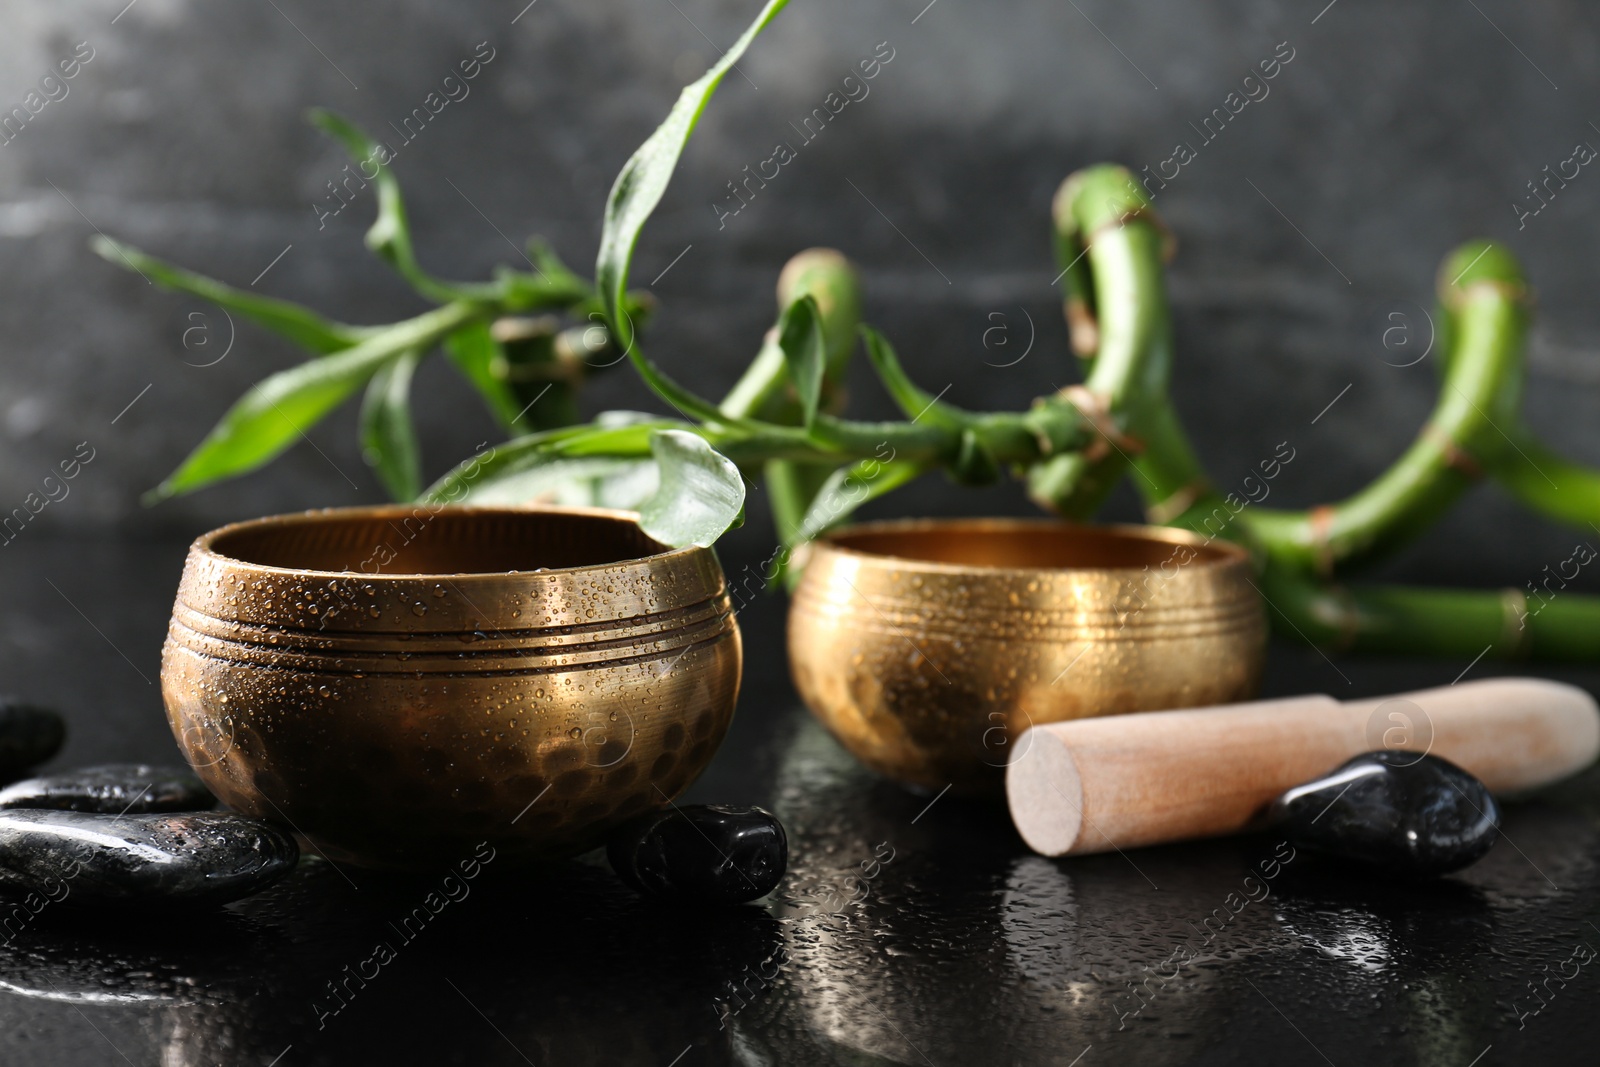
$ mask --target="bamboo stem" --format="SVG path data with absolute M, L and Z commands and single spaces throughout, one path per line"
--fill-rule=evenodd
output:
M 1508 449 L 1490 469 L 1491 476 L 1521 502 L 1551 517 L 1586 530 L 1600 531 L 1600 471 L 1566 459 L 1540 442 L 1524 429 L 1510 434 L 1516 446 Z
M 1063 392 L 1083 409 L 1099 435 L 1083 452 L 1052 457 L 1029 472 L 1029 493 L 1042 505 L 1069 518 L 1088 518 L 1099 508 L 1140 449 L 1143 424 L 1159 416 L 1166 404 L 1172 354 L 1170 320 L 1165 299 L 1161 257 L 1167 236 L 1154 216 L 1149 198 L 1124 167 L 1100 166 L 1072 174 L 1058 190 L 1053 209 L 1055 240 L 1067 288 L 1066 310 L 1076 352 L 1091 359 L 1083 386 Z M 1092 339 L 1097 346 L 1090 352 L 1083 347 Z
M 1346 652 L 1472 658 L 1481 654 L 1487 659 L 1591 662 L 1600 657 L 1600 597 L 1558 593 L 1545 602 L 1516 590 L 1468 590 L 1376 585 L 1324 586 L 1279 565 L 1269 564 L 1259 583 L 1276 627 L 1286 636 Z
M 1469 243 L 1446 260 L 1439 278 L 1445 340 L 1441 396 L 1426 429 L 1389 470 L 1359 494 L 1329 507 L 1294 513 L 1261 508 L 1211 489 L 1166 390 L 1171 357 L 1170 322 L 1159 264 L 1161 230 L 1145 204 L 1136 217 L 1127 217 L 1138 193 L 1117 186 L 1117 171 L 1102 169 L 1068 181 L 1058 199 L 1056 235 L 1062 258 L 1076 257 L 1087 231 L 1092 304 L 1069 288 L 1069 324 L 1081 335 L 1083 316 L 1092 308 L 1099 345 L 1085 385 L 1134 402 L 1108 407 L 1143 447 L 1130 464 L 1152 520 L 1253 545 L 1263 570 L 1259 582 L 1278 631 L 1314 644 L 1353 652 L 1580 661 L 1600 657 L 1600 598 L 1568 593 L 1530 600 L 1520 590 L 1484 591 L 1322 584 L 1314 577 L 1373 557 L 1427 528 L 1486 468 L 1520 498 L 1569 523 L 1600 522 L 1600 473 L 1565 461 L 1517 429 L 1526 292 L 1517 263 L 1501 245 Z M 1036 467 L 1029 486 L 1054 510 L 1075 515 L 1105 487 L 1096 481 L 1115 462 L 1079 455 L 1056 457 Z M 1121 211 L 1122 223 L 1102 230 L 1108 215 Z
M 1442 301 L 1454 314 L 1449 355 L 1436 408 L 1414 442 L 1390 468 L 1357 494 L 1342 501 L 1300 513 L 1252 507 L 1241 519 L 1274 555 L 1298 567 L 1327 575 L 1370 560 L 1417 536 L 1436 521 L 1510 446 L 1504 431 L 1512 428 L 1521 393 L 1521 347 L 1526 324 L 1524 283 L 1515 260 L 1502 245 L 1472 241 L 1447 259 L 1441 273 Z

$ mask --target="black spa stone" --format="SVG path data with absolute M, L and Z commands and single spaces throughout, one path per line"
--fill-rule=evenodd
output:
M 608 841 L 607 854 L 612 867 L 625 882 L 640 893 L 663 899 L 716 904 L 737 904 L 764 896 L 776 887 L 787 870 L 787 838 L 782 824 L 773 814 L 759 807 L 705 805 L 668 808 L 637 819 L 620 828 Z
M 79 906 L 216 906 L 256 893 L 294 870 L 299 848 L 290 836 L 264 823 L 235 814 L 205 813 L 124 815 L 13 809 L 0 811 L 0 886 Z
M 0 808 L 53 809 L 116 815 L 209 810 L 215 806 L 216 799 L 189 768 L 138 764 L 105 764 L 66 771 L 16 782 L 0 790 Z
M 1272 807 L 1279 829 L 1294 844 L 1402 875 L 1419 876 L 1437 875 L 1467 867 L 1487 853 L 1497 838 L 1500 814 L 1496 800 L 1479 780 L 1443 758 L 1402 751 L 1377 751 L 1358 756 L 1321 778 L 1287 791 Z
M 54 756 L 65 740 L 65 724 L 60 715 L 53 710 L 21 702 L 8 697 L 0 697 L 0 779 L 12 777 Z

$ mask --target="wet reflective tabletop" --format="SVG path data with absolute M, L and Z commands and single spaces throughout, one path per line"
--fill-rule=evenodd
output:
M 1486 1065 L 1587 1060 L 1600 975 L 1600 775 L 1592 771 L 1529 802 L 1507 804 L 1503 839 L 1478 866 L 1428 885 L 1356 877 L 1265 835 L 1061 860 L 1032 856 L 996 807 L 904 791 L 861 770 L 797 705 L 782 660 L 782 602 L 773 598 L 746 607 L 747 681 L 730 739 L 688 800 L 767 806 L 787 822 L 791 873 L 761 905 L 704 911 L 649 903 L 626 889 L 597 856 L 530 874 L 498 871 L 492 854 L 468 853 L 432 874 L 400 879 L 308 859 L 286 882 L 216 913 L 105 917 L 54 905 L 0 915 L 0 1062 L 8 1065 L 614 1064 L 689 1067 L 707 1064 L 1228 1064 L 1281 1063 Z M 183 546 L 44 543 L 8 548 L 0 662 L 5 688 L 61 708 L 73 731 L 56 768 L 113 759 L 170 761 L 174 754 L 151 680 Z M 1447 683 L 1465 664 L 1339 660 L 1335 668 L 1313 651 L 1273 647 L 1267 693 L 1325 691 L 1351 697 Z M 1600 670 L 1541 672 L 1597 690 Z

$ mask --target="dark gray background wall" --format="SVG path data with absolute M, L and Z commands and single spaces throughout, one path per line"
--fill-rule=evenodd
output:
M 664 305 L 648 339 L 656 357 L 698 389 L 717 395 L 734 380 L 773 314 L 771 287 L 786 256 L 811 244 L 837 245 L 864 266 L 870 318 L 891 335 L 918 379 L 971 407 L 1016 407 L 1072 377 L 1047 237 L 1048 199 L 1068 171 L 1104 159 L 1153 166 L 1186 140 L 1200 152 L 1156 201 L 1182 244 L 1170 273 L 1179 331 L 1178 403 L 1216 480 L 1227 485 L 1288 439 L 1299 457 L 1277 482 L 1273 503 L 1305 505 L 1353 490 L 1386 466 L 1419 428 L 1435 396 L 1431 362 L 1397 369 L 1426 343 L 1434 269 L 1453 245 L 1477 234 L 1506 239 L 1523 259 L 1540 298 L 1527 401 L 1530 422 L 1569 454 L 1600 462 L 1600 311 L 1592 297 L 1600 178 L 1587 170 L 1520 231 L 1512 206 L 1529 181 L 1584 139 L 1600 145 L 1598 12 L 1573 0 L 1466 0 L 1415 5 L 1327 2 L 952 0 L 796 0 L 719 92 L 635 261 L 640 285 L 683 255 L 654 288 Z M 760 7 L 756 0 L 507 0 L 318 4 L 306 0 L 6 2 L 0 8 L 0 109 L 8 110 L 82 40 L 95 56 L 0 154 L 0 511 L 16 506 L 82 440 L 97 451 L 66 499 L 48 506 L 26 537 L 118 527 L 129 535 L 191 533 L 245 515 L 381 498 L 354 445 L 353 410 L 344 410 L 268 471 L 150 511 L 137 503 L 252 381 L 299 358 L 291 347 L 244 324 L 220 363 L 229 330 L 217 308 L 159 291 L 88 253 L 96 229 L 193 268 L 357 322 L 390 321 L 423 306 L 361 247 L 371 191 L 320 230 L 313 206 L 345 160 L 300 114 L 323 103 L 377 130 L 403 118 L 484 40 L 496 51 L 466 100 L 450 104 L 398 158 L 424 262 L 444 276 L 479 277 L 517 255 L 506 241 L 541 232 L 577 267 L 592 264 L 601 206 L 615 171 L 673 100 Z M 1487 487 L 1394 570 L 1415 578 L 1521 582 L 1568 553 L 1574 534 L 1528 518 Z M 473 396 L 436 360 L 416 390 L 429 474 L 440 472 L 493 431 Z M 791 127 L 883 41 L 895 57 L 815 142 L 800 147 Z M 1014 485 L 974 494 L 931 481 L 882 505 L 891 512 L 1028 511 Z M 1213 144 L 1200 145 L 1196 124 L 1284 41 L 1295 57 Z M 711 205 L 779 140 L 796 142 L 800 156 L 720 231 Z M 595 383 L 590 408 L 655 406 L 625 371 Z M 859 412 L 888 411 L 864 375 L 853 390 Z M 1406 325 L 1413 347 L 1385 349 L 1384 330 Z M 1111 512 L 1136 515 L 1131 492 Z

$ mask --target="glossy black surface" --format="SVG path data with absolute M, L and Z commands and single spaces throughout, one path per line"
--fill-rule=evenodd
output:
M 0 777 L 13 776 L 49 759 L 59 751 L 65 739 L 65 725 L 61 716 L 54 710 L 22 702 L 10 697 L 0 697 Z
M 1270 834 L 1060 860 L 1032 856 L 996 808 L 902 791 L 859 768 L 792 699 L 782 656 L 782 599 L 753 597 L 742 611 L 748 662 L 739 712 L 722 752 L 680 804 L 737 800 L 770 808 L 789 830 L 790 873 L 762 905 L 690 910 L 640 898 L 593 855 L 534 875 L 499 878 L 495 860 L 402 880 L 307 859 L 284 882 L 215 912 L 142 923 L 51 905 L 21 927 L 0 913 L 0 1061 L 8 1067 L 189 1067 L 347 1067 L 352 1064 L 681 1067 L 900 1063 L 922 1066 L 1151 1064 L 1457 1067 L 1588 1062 L 1600 974 L 1581 946 L 1599 946 L 1600 775 L 1593 772 L 1504 810 L 1501 844 L 1468 870 L 1424 883 L 1376 879 L 1284 850 Z M 65 542 L 34 550 L 18 540 L 5 579 L 16 610 L 0 615 L 0 676 L 27 698 L 60 706 L 75 724 L 59 765 L 176 758 L 152 680 L 185 544 Z M 1469 663 L 1349 660 L 1276 644 L 1263 695 L 1321 691 L 1351 698 L 1450 683 Z M 1537 672 L 1599 689 L 1600 669 Z M 102 640 L 43 578 L 84 607 L 116 647 Z M 1513 671 L 1481 660 L 1465 678 Z M 724 552 L 730 575 L 745 563 Z
M 712 904 L 739 904 L 765 896 L 778 886 L 786 871 L 788 855 L 787 837 L 781 821 L 764 808 L 723 805 L 676 805 L 637 819 L 618 830 L 607 843 L 607 858 L 614 871 L 636 891 L 659 899 Z
M 0 789 L 0 808 L 26 808 L 65 810 L 116 815 L 209 810 L 215 806 L 215 798 L 187 766 L 154 766 L 146 764 L 102 764 L 21 780 Z
M 1274 830 L 1298 846 L 1398 875 L 1429 876 L 1459 870 L 1483 858 L 1496 842 L 1501 815 L 1496 800 L 1479 779 L 1440 757 L 1404 751 L 1373 751 L 1353 758 L 1325 776 L 1286 792 L 1273 807 Z
M 77 907 L 167 907 L 191 909 L 214 907 L 256 893 L 294 870 L 300 853 L 292 837 L 277 828 L 230 813 L 194 813 L 106 815 L 67 811 L 11 809 L 0 812 L 0 884 L 11 898 L 44 899 Z

